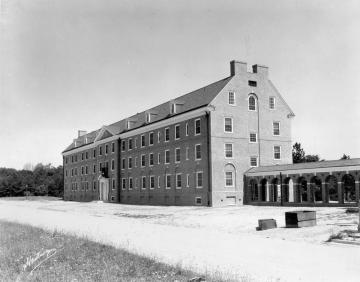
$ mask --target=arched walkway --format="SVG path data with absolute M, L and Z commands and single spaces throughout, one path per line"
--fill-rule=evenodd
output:
M 355 180 L 353 176 L 349 174 L 345 174 L 342 179 L 343 185 L 343 189 L 342 191 L 343 195 L 343 199 L 344 203 L 356 202 L 355 184 Z
M 260 201 L 264 201 L 263 202 L 267 201 L 267 188 L 268 184 L 267 186 L 267 181 L 266 179 L 262 179 L 260 185 Z
M 311 189 L 310 193 L 311 197 L 310 201 L 312 202 L 316 202 L 318 203 L 323 202 L 322 193 L 322 182 L 320 178 L 316 176 L 315 176 L 311 178 Z
M 298 200 L 300 203 L 303 202 L 308 202 L 308 194 L 307 185 L 307 181 L 304 177 L 300 177 L 297 182 L 298 183 L 297 187 L 298 191 Z
M 270 201 L 273 202 L 277 202 L 278 200 L 278 184 L 279 182 L 277 178 L 274 178 L 272 181 L 272 182 L 270 186 Z
M 330 203 L 338 203 L 339 199 L 338 194 L 338 186 L 337 182 L 338 182 L 336 177 L 332 175 L 330 175 L 325 179 L 326 185 L 326 193 L 327 201 Z
M 259 200 L 258 185 L 256 180 L 255 179 L 251 179 L 253 180 L 250 180 L 250 184 L 251 198 L 252 201 L 257 201 Z

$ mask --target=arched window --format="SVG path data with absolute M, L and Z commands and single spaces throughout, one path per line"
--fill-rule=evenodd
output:
M 256 97 L 254 95 L 250 95 L 248 99 L 248 109 L 251 111 L 256 111 Z
M 235 167 L 231 164 L 227 164 L 224 169 L 225 173 L 225 186 L 227 190 L 235 190 L 236 184 L 236 171 Z

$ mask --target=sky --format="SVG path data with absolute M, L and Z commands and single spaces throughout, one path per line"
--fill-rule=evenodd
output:
M 48 1 L 0 0 L 0 40 L 0 167 L 23 168 L 25 163 L 50 163 L 56 166 L 62 163 L 61 153 L 77 135 L 77 130 L 91 131 L 229 76 L 229 62 L 234 59 L 247 62 L 249 66 L 259 64 L 268 66 L 270 78 L 295 113 L 292 125 L 292 141 L 301 143 L 307 154 L 318 154 L 324 160 L 338 159 L 345 153 L 353 158 L 360 157 L 360 1 L 306 1 L 280 0 L 256 1 L 133 1 L 56 0 Z

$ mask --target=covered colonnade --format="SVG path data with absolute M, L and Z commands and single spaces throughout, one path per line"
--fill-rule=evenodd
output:
M 306 205 L 311 206 L 316 205 L 325 206 L 336 205 L 334 206 L 351 205 L 355 205 L 359 202 L 360 178 L 360 159 L 351 159 L 349 160 L 325 161 L 318 162 L 280 165 L 264 166 L 252 168 L 245 173 L 244 185 L 245 189 L 244 194 L 244 203 L 258 205 Z

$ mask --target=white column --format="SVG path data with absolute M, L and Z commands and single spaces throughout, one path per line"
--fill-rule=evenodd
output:
M 294 187 L 292 179 L 290 179 L 288 183 L 289 198 L 289 202 L 294 202 Z
M 270 189 L 269 184 L 270 183 L 266 182 L 266 201 L 269 202 L 270 200 Z

